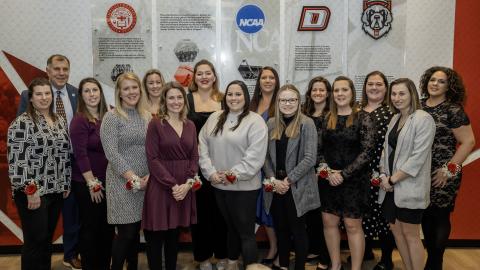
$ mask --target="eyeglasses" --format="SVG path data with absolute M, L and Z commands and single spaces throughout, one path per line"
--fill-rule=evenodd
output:
M 279 99 L 279 103 L 283 105 L 290 104 L 296 104 L 298 102 L 298 98 L 292 98 L 288 99 Z

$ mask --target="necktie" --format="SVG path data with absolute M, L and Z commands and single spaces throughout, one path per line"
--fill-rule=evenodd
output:
M 61 96 L 61 91 L 59 90 L 58 89 L 57 94 L 56 100 L 55 102 L 56 112 L 59 116 L 64 118 L 66 121 L 66 115 L 64 105 Z

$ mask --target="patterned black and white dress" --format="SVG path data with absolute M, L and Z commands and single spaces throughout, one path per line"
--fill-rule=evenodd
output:
M 106 158 L 108 159 L 109 163 L 107 167 L 106 179 L 107 216 L 109 224 L 127 224 L 141 221 L 144 198 L 144 191 L 139 191 L 135 193 L 125 188 L 127 180 L 121 175 L 131 169 L 138 177 L 143 177 L 149 174 L 145 148 L 147 121 L 143 119 L 136 109 L 125 109 L 129 119 L 127 119 L 113 112 L 107 112 L 103 119 L 100 131 L 100 135 Z
M 9 175 L 13 194 L 18 191 L 23 191 L 24 187 L 31 181 L 35 179 L 40 187 L 40 196 L 47 194 L 58 193 L 65 191 L 70 190 L 71 178 L 71 166 L 70 155 L 71 147 L 65 120 L 59 117 L 50 127 L 43 115 L 35 111 L 37 118 L 37 123 L 26 113 L 20 114 L 11 124 L 8 130 L 8 141 L 7 145 L 8 149 Z
M 425 98 L 422 102 L 423 110 L 429 113 L 434 119 L 436 126 L 436 131 L 432 148 L 432 164 L 431 168 L 432 172 L 432 176 L 435 171 L 451 160 L 455 153 L 457 142 L 454 136 L 452 129 L 458 128 L 465 125 L 469 125 L 470 121 L 462 106 L 448 101 L 445 101 L 435 106 L 431 107 L 426 104 Z M 441 208 L 449 208 L 453 212 L 456 197 L 461 183 L 461 173 L 454 178 L 449 179 L 444 187 L 433 187 L 432 185 L 430 196 L 431 206 L 435 206 Z
M 368 213 L 363 220 L 363 229 L 366 237 L 373 240 L 381 235 L 386 235 L 389 230 L 388 224 L 381 212 L 381 204 L 378 204 L 378 199 L 379 187 L 377 187 L 370 185 L 369 200 L 369 204 L 370 208 Z M 369 170 L 371 174 L 374 170 L 378 172 L 379 163 L 383 149 L 383 145 L 385 140 L 385 135 L 387 131 L 389 123 L 393 115 L 390 111 L 388 106 L 384 105 L 369 113 L 376 127 L 375 142 L 374 148 L 371 154 L 373 158 L 369 164 Z

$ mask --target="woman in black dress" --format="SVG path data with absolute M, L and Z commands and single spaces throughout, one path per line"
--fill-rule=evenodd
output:
M 376 130 L 375 142 L 375 146 L 372 153 L 372 159 L 369 165 L 369 173 L 378 172 L 379 163 L 383 148 L 383 145 L 388 125 L 393 115 L 389 109 L 387 104 L 388 98 L 387 96 L 388 82 L 384 74 L 379 71 L 373 71 L 366 75 L 363 86 L 361 103 L 363 111 L 369 114 L 374 122 Z M 372 243 L 374 239 L 379 239 L 382 255 L 380 262 L 374 268 L 374 270 L 393 269 L 392 254 L 394 246 L 394 238 L 382 213 L 380 204 L 377 203 L 378 199 L 379 187 L 374 185 L 370 185 L 369 200 L 369 213 L 363 218 L 363 228 L 366 239 L 364 261 L 374 259 L 374 255 L 372 249 Z
M 321 135 L 321 129 L 325 115 L 329 110 L 329 104 L 332 90 L 329 81 L 323 77 L 317 76 L 310 80 L 305 96 L 305 102 L 302 109 L 303 113 L 313 119 L 314 122 L 317 129 L 317 133 Z M 309 254 L 306 260 L 308 263 L 318 259 L 317 270 L 323 269 L 327 269 L 330 259 L 328 254 L 328 250 L 326 246 L 323 230 L 323 222 L 320 208 L 308 211 L 306 215 L 307 231 L 309 239 Z M 328 181 L 318 181 L 318 186 L 320 194 L 320 200 L 322 200 L 323 193 L 328 185 Z M 317 164 L 325 162 L 320 142 L 317 148 Z
M 430 195 L 431 203 L 423 215 L 422 227 L 428 256 L 425 269 L 442 269 L 443 255 L 451 229 L 450 214 L 454 208 L 455 201 L 461 182 L 461 165 L 475 146 L 475 139 L 469 119 L 465 112 L 463 107 L 465 100 L 465 88 L 459 73 L 447 67 L 432 67 L 423 74 L 420 83 L 421 93 L 426 98 L 422 100 L 423 109 L 433 117 L 436 125 L 436 131 L 432 149 L 432 185 Z M 450 168 L 457 168 L 456 173 L 449 173 L 444 169 L 450 164 Z
M 331 269 L 337 270 L 342 269 L 340 257 L 340 233 L 338 225 L 342 216 L 345 224 L 352 260 L 352 270 L 360 270 L 364 251 L 365 240 L 362 228 L 362 218 L 368 210 L 368 197 L 370 172 L 368 166 L 372 157 L 371 153 L 375 145 L 375 134 L 374 123 L 366 112 L 359 111 L 355 104 L 355 92 L 353 82 L 347 77 L 341 76 L 336 78 L 333 84 L 333 97 L 330 103 L 330 111 L 326 116 L 323 124 L 322 139 L 323 151 L 326 163 L 331 170 L 327 178 L 330 184 L 325 192 L 326 196 L 322 197 L 322 213 L 325 237 L 332 264 Z
M 225 222 L 216 203 L 212 186 L 199 171 L 203 186 L 196 192 L 197 220 L 197 224 L 191 226 L 194 260 L 200 263 L 200 270 L 212 270 L 212 265 L 209 260 L 213 255 L 218 260 L 216 268 L 220 270 L 226 269 L 227 261 L 227 227 Z M 221 109 L 221 102 L 224 96 L 219 90 L 215 69 L 212 63 L 207 60 L 200 60 L 194 67 L 194 78 L 189 87 L 189 93 L 187 97 L 189 108 L 187 117 L 195 124 L 197 133 L 198 134 L 210 115 L 214 112 Z

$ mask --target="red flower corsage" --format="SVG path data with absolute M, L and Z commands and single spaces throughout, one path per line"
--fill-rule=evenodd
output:
M 140 190 L 140 178 L 138 176 L 134 175 L 133 175 L 131 179 L 130 179 L 126 182 L 125 187 L 128 190 L 130 190 L 135 193 L 136 192 L 139 190 Z
M 457 176 L 461 171 L 462 170 L 462 166 L 458 164 L 451 162 L 445 163 L 442 167 L 443 172 L 447 175 L 448 178 L 452 178 Z
M 94 180 L 90 181 L 87 181 L 87 187 L 88 187 L 90 191 L 97 192 L 103 189 L 102 183 L 95 177 Z
M 191 178 L 187 180 L 187 184 L 189 185 L 192 190 L 192 191 L 196 191 L 201 188 L 202 184 L 203 184 L 199 176 L 197 175 L 195 175 L 193 179 Z
M 32 180 L 25 186 L 24 191 L 24 193 L 27 195 L 34 195 L 40 192 L 40 187 L 39 185 L 36 181 Z
M 317 169 L 317 175 L 322 179 L 327 179 L 332 172 L 332 171 L 328 166 L 326 163 L 320 163 L 318 168 Z
M 263 183 L 264 191 L 267 192 L 275 192 L 276 190 L 274 181 L 275 179 L 275 177 L 272 177 L 264 179 Z
M 372 176 L 372 178 L 370 180 L 371 185 L 376 187 L 380 186 L 381 180 L 380 175 L 377 171 L 373 171 Z
M 230 171 L 227 171 L 226 174 L 226 180 L 230 182 L 232 184 L 233 184 L 237 181 L 237 177 L 234 172 Z

